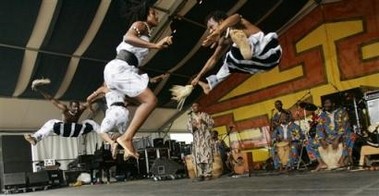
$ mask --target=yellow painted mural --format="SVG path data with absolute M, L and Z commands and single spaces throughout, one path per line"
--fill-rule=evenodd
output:
M 215 119 L 219 134 L 226 134 L 228 125 L 233 124 L 240 137 L 230 134 L 231 144 L 242 143 L 245 150 L 262 150 L 262 144 L 258 148 L 248 144 L 256 141 L 257 136 L 268 126 L 273 112 L 275 100 L 282 100 L 285 108 L 296 108 L 298 102 L 307 99 L 317 106 L 321 106 L 321 96 L 361 87 L 370 87 L 379 89 L 379 14 L 375 8 L 376 1 L 372 0 L 363 1 L 357 0 L 346 0 L 337 2 L 322 4 L 304 16 L 294 24 L 285 32 L 280 35 L 280 40 L 283 50 L 283 58 L 278 67 L 267 72 L 254 75 L 249 77 L 237 86 L 233 86 L 233 76 L 218 88 L 228 88 L 233 90 L 225 91 L 217 91 L 225 93 L 214 93 L 201 100 L 208 105 L 207 111 L 212 114 Z M 264 160 L 268 158 L 269 138 L 264 148 L 266 153 L 256 153 L 256 160 Z M 308 122 L 305 119 L 302 123 Z M 226 139 L 228 144 L 228 136 Z

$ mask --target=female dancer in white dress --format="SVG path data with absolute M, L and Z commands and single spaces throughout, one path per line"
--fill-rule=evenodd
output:
M 117 48 L 117 54 L 116 58 L 108 63 L 104 70 L 104 79 L 105 83 L 110 90 L 118 91 L 132 98 L 135 98 L 140 104 L 136 110 L 135 114 L 125 132 L 121 137 L 117 138 L 117 142 L 123 147 L 125 152 L 130 156 L 137 158 L 139 156 L 134 147 L 132 141 L 135 134 L 151 113 L 155 107 L 157 102 L 157 99 L 153 92 L 148 88 L 149 78 L 147 74 L 139 74 L 139 68 L 143 60 L 148 53 L 150 49 L 163 49 L 172 44 L 172 36 L 165 37 L 156 43 L 150 42 L 151 28 L 158 25 L 158 18 L 156 12 L 149 3 L 150 2 L 145 1 L 134 7 L 132 11 L 126 12 L 133 17 L 133 23 L 124 36 L 122 41 Z

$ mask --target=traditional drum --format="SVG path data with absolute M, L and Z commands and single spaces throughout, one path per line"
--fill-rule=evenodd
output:
M 339 165 L 338 163 L 341 158 L 343 149 L 343 145 L 341 142 L 338 146 L 338 148 L 334 150 L 331 145 L 330 143 L 326 149 L 325 149 L 320 146 L 318 149 L 320 154 L 321 159 L 323 160 L 328 167 L 328 169 L 334 169 L 338 167 L 339 167 Z
M 216 178 L 222 175 L 223 173 L 223 165 L 222 160 L 220 154 L 214 154 L 214 159 L 212 167 L 212 177 Z M 193 155 L 189 155 L 185 156 L 185 162 L 187 170 L 188 176 L 191 180 L 192 179 L 196 178 L 197 174 L 196 167 L 194 162 Z
M 276 150 L 282 166 L 286 166 L 289 160 L 289 157 L 291 149 L 289 143 L 290 142 L 283 141 L 276 144 Z
M 193 156 L 192 154 L 185 156 L 185 162 L 187 170 L 188 176 L 191 179 L 195 179 L 196 177 L 196 170 L 194 161 Z
M 214 154 L 214 158 L 212 172 L 212 177 L 216 178 L 222 175 L 223 173 L 223 163 L 221 157 L 221 155 L 219 154 Z

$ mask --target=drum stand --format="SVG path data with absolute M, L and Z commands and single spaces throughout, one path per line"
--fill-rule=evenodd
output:
M 295 169 L 299 170 L 300 169 L 300 165 L 303 165 L 306 171 L 307 170 L 308 170 L 307 164 L 308 166 L 307 162 L 306 164 L 302 157 L 304 152 L 305 144 L 304 146 L 304 141 L 305 141 L 307 140 L 302 140 L 301 149 L 299 156 L 299 160 L 297 164 L 297 168 Z
M 307 162 L 306 164 L 302 157 L 304 152 L 305 145 L 305 141 L 307 141 L 308 135 L 306 132 L 305 135 L 304 133 L 305 138 L 301 140 L 301 148 L 298 161 L 296 169 L 298 170 L 300 169 L 300 165 L 303 165 L 306 171 L 307 169 L 308 171 Z M 304 115 L 304 119 L 306 122 L 306 111 L 307 110 L 303 109 Z M 300 124 L 301 122 L 299 119 L 299 123 L 300 131 L 302 131 Z

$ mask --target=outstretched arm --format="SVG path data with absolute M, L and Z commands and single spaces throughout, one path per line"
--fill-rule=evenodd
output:
M 221 38 L 219 41 L 219 43 L 215 51 L 212 56 L 208 59 L 206 63 L 202 69 L 197 75 L 191 82 L 191 85 L 195 86 L 196 85 L 197 85 L 203 75 L 213 68 L 214 66 L 218 61 L 225 53 L 228 49 L 230 44 L 230 40 L 229 39 Z
M 171 74 L 169 73 L 166 73 L 162 74 L 158 76 L 151 78 L 149 82 L 152 83 L 156 83 L 166 78 Z
M 101 86 L 95 91 L 90 95 L 88 96 L 86 100 L 88 101 L 85 104 L 85 106 L 89 108 L 92 112 L 93 111 L 92 104 L 95 101 L 105 96 L 106 93 L 110 91 L 109 90 L 105 85 Z
M 145 24 L 142 22 L 138 21 L 134 23 L 124 36 L 124 40 L 125 42 L 137 47 L 147 48 L 154 49 L 161 49 L 166 48 L 170 45 L 172 44 L 172 36 L 168 36 L 161 39 L 159 42 L 155 43 L 149 42 L 142 39 L 139 37 L 147 31 Z
M 223 36 L 223 32 L 227 30 L 228 27 L 231 27 L 241 22 L 241 17 L 239 14 L 235 14 L 222 21 L 221 23 L 217 28 L 210 32 L 210 33 L 202 43 L 202 46 L 206 47 L 211 46 L 211 48 L 213 48 L 215 44 L 221 37 L 222 34 Z
M 35 90 L 39 92 L 40 92 L 41 95 L 45 97 L 44 98 L 52 102 L 56 107 L 62 111 L 68 110 L 67 109 L 67 105 L 66 105 L 62 103 L 58 100 L 54 98 L 54 97 L 49 94 L 38 89 Z
M 220 33 L 224 32 L 227 28 L 232 27 L 241 22 L 242 17 L 241 15 L 236 13 L 237 14 L 234 14 L 225 19 L 218 27 L 216 31 L 218 31 Z
M 238 14 L 233 14 L 235 15 L 230 16 L 223 21 L 221 23 L 211 34 L 207 36 L 207 38 L 203 41 L 202 46 L 208 47 L 209 46 L 214 44 L 226 30 L 230 27 L 234 29 L 240 29 L 244 31 L 247 37 L 257 32 L 262 31 L 258 27 L 251 23 L 240 15 Z

